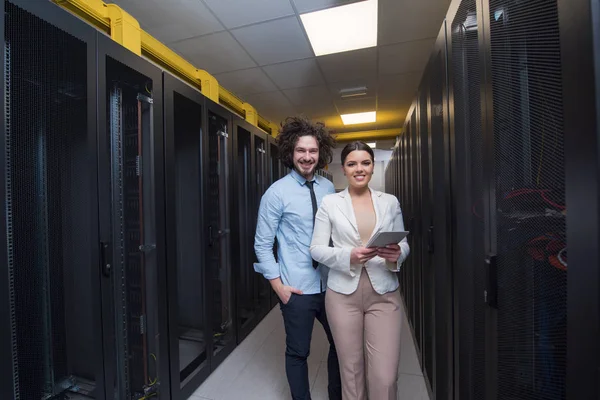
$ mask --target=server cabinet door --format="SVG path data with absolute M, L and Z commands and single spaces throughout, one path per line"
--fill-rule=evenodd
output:
M 221 107 L 207 99 L 206 134 L 205 170 L 207 174 L 205 178 L 206 189 L 205 189 L 207 249 L 206 253 L 210 293 L 209 297 L 211 305 L 209 315 L 211 321 L 212 351 L 211 369 L 216 368 L 235 346 L 236 340 L 233 292 L 230 255 L 231 251 L 230 219 L 231 215 L 230 198 L 230 167 L 232 163 L 232 141 L 230 137 L 231 127 L 230 113 Z
M 489 232 L 486 228 L 488 202 L 484 195 L 484 160 L 483 131 L 480 93 L 482 85 L 482 79 L 479 47 L 482 34 L 479 26 L 481 10 L 476 0 L 463 0 L 453 5 L 448 15 L 449 79 L 450 104 L 454 106 L 450 122 L 452 143 L 454 208 L 453 243 L 455 272 L 454 277 L 455 331 L 455 365 L 457 369 L 455 394 L 461 399 L 474 400 L 485 398 L 485 384 L 486 308 L 484 296 L 485 286 L 485 272 L 483 260 L 489 247 Z
M 0 380 L 1 399 L 34 400 L 66 398 L 89 399 L 104 399 L 103 360 L 101 339 L 97 181 L 95 54 L 96 31 L 50 2 L 2 1 L 3 29 L 2 97 L 3 101 L 1 147 L 2 170 L 0 187 L 2 191 L 1 247 L 0 290 L 3 300 L 0 304 L 0 363 L 3 376 Z
M 494 399 L 564 399 L 566 395 L 567 337 L 567 263 L 564 140 L 561 52 L 557 1 L 531 1 L 524 3 L 501 0 L 490 0 L 485 17 L 489 25 L 493 118 L 493 152 L 494 166 L 492 183 L 493 247 L 487 262 L 490 279 L 488 285 L 488 304 L 497 309 L 495 355 L 491 368 L 497 390 Z
M 236 212 L 235 217 L 236 221 L 232 239 L 239 250 L 233 253 L 234 261 L 236 289 L 236 299 L 238 334 L 238 343 L 242 341 L 258 323 L 259 318 L 259 291 L 257 277 L 263 278 L 253 270 L 254 255 L 254 239 L 256 223 L 255 194 L 258 190 L 253 172 L 256 156 L 253 151 L 254 147 L 254 137 L 251 125 L 240 119 L 234 122 L 234 138 L 233 142 L 235 177 L 235 195 L 232 199 L 235 205 Z
M 423 271 L 423 266 L 421 256 L 421 214 L 422 210 L 421 205 L 420 180 L 419 147 L 418 140 L 419 136 L 418 113 L 418 100 L 415 100 L 411 120 L 412 129 L 410 135 L 411 182 L 412 190 L 412 208 L 411 235 L 413 239 L 411 250 L 411 258 L 414 266 L 415 312 L 414 331 L 418 350 L 418 354 L 421 364 L 423 352 L 422 330 L 423 318 L 423 283 L 422 279 Z
M 419 152 L 419 163 L 421 194 L 420 206 L 421 230 L 421 271 L 423 290 L 422 296 L 423 306 L 423 331 L 422 362 L 423 370 L 430 384 L 433 382 L 434 373 L 433 366 L 435 350 L 434 335 L 435 330 L 434 285 L 433 247 L 432 214 L 433 207 L 432 192 L 430 188 L 429 143 L 429 88 L 427 80 L 423 80 L 419 93 L 419 130 L 418 134 Z
M 446 72 L 447 68 L 446 51 L 445 23 L 444 22 L 431 59 L 429 84 L 430 92 L 430 137 L 431 183 L 433 202 L 433 260 L 435 279 L 434 285 L 435 295 L 435 341 L 436 345 L 435 358 L 434 392 L 437 399 L 449 399 L 452 395 L 452 376 L 453 360 L 452 350 L 453 346 L 452 325 L 452 269 L 450 248 L 451 233 L 448 209 L 450 205 L 450 187 L 449 140 L 447 120 L 448 116 L 446 96 L 447 92 Z
M 168 270 L 170 363 L 171 369 L 171 390 L 173 399 L 187 399 L 210 372 L 208 345 L 209 332 L 207 325 L 206 265 L 204 258 L 204 216 L 202 162 L 202 141 L 205 133 L 202 129 L 204 97 L 196 90 L 164 72 L 165 146 L 166 184 L 167 248 Z
M 279 152 L 278 147 L 274 141 L 274 139 L 269 138 L 269 158 L 270 162 L 269 185 L 275 182 L 283 176 L 282 165 L 279 159 Z
M 270 185 L 269 165 L 267 163 L 267 148 L 268 144 L 266 135 L 261 134 L 257 134 L 254 139 L 256 192 L 254 214 L 257 215 L 259 205 L 262 196 Z M 261 274 L 255 274 L 258 290 L 258 300 L 261 314 L 261 317 L 265 315 L 270 308 L 271 292 L 271 287 L 269 282 Z M 276 248 L 274 244 L 274 252 Z
M 164 203 L 162 77 L 159 70 L 106 37 L 98 35 L 98 67 L 100 146 L 100 200 L 102 205 L 100 221 L 102 240 L 112 255 L 104 270 L 105 296 L 104 311 L 107 390 L 110 398 L 131 399 L 154 396 L 165 399 L 170 397 L 169 379 L 166 289 Z
M 270 171 L 270 176 L 269 185 L 272 184 L 279 179 L 285 176 L 287 168 L 283 164 L 279 157 L 279 150 L 274 137 L 267 135 L 268 147 L 268 154 L 270 161 L 271 166 Z M 269 308 L 271 309 L 276 306 L 279 302 L 279 298 L 275 292 L 275 291 L 270 288 L 270 301 Z M 273 252 L 276 260 L 277 258 L 277 241 L 275 240 Z M 259 205 L 257 203 L 257 211 Z M 269 188 L 267 187 L 265 190 Z
M 405 201 L 401 206 L 403 209 L 403 217 L 405 221 L 407 231 L 411 232 L 407 239 L 410 247 L 412 248 L 414 244 L 414 237 L 412 233 L 413 212 L 412 189 L 412 184 L 411 151 L 410 142 L 412 131 L 412 125 L 411 118 L 409 113 L 407 118 L 407 122 L 403 138 L 403 161 L 405 177 Z M 415 281 L 414 260 L 412 256 L 405 261 L 406 292 L 405 299 L 407 310 L 407 316 L 413 328 L 414 334 L 415 322 L 415 311 L 416 307 L 414 293 L 415 295 Z
M 564 122 L 566 201 L 569 207 L 568 214 L 567 235 L 569 243 L 569 254 L 571 262 L 568 275 L 567 302 L 568 323 L 567 328 L 567 386 L 566 399 L 597 399 L 600 394 L 598 375 L 598 355 L 600 351 L 598 336 L 600 312 L 600 210 L 600 168 L 591 166 L 598 166 L 600 161 L 600 88 L 600 0 L 558 0 L 560 28 Z

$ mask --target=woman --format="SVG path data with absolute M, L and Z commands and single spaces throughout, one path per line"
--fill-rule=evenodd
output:
M 397 272 L 409 253 L 409 247 L 405 238 L 400 244 L 391 244 L 384 248 L 364 248 L 372 235 L 380 231 L 403 231 L 404 227 L 400 205 L 394 196 L 369 189 L 369 185 L 374 169 L 374 152 L 368 145 L 362 142 L 352 142 L 343 149 L 341 157 L 343 171 L 348 181 L 348 187 L 342 192 L 325 196 L 316 215 L 313 237 L 310 250 L 313 259 L 329 267 L 328 287 L 325 299 L 326 311 L 336 347 L 341 371 L 343 400 L 392 400 L 397 398 L 397 381 L 400 345 L 401 316 Z M 329 247 L 330 237 L 334 247 Z

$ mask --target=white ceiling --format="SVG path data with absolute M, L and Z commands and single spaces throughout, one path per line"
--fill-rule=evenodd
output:
M 113 0 L 138 20 L 142 28 L 199 68 L 206 70 L 217 78 L 220 84 L 254 106 L 261 115 L 277 123 L 289 115 L 303 113 L 312 118 L 322 120 L 337 133 L 401 127 L 451 0 L 379 0 L 378 29 L 378 47 L 315 57 L 298 14 L 350 3 L 358 0 Z M 370 124 L 343 126 L 339 114 L 374 110 L 378 112 L 377 122 Z M 352 100 L 339 98 L 339 89 L 367 85 L 368 91 L 366 96 Z

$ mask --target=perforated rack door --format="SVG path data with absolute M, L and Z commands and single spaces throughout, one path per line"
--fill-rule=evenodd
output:
M 567 273 L 565 225 L 566 221 L 561 64 L 557 1 L 535 0 L 524 2 L 491 0 L 489 6 L 493 103 L 493 130 L 495 157 L 495 207 L 498 293 L 497 302 L 497 359 L 498 399 L 540 399 L 552 400 L 565 398 Z
M 239 261 L 236 293 L 239 325 L 245 333 L 252 323 L 256 321 L 257 315 L 258 292 L 256 275 L 251 267 L 255 258 L 253 249 L 255 218 L 254 208 L 255 204 L 254 194 L 256 189 L 252 175 L 252 133 L 238 125 L 236 129 L 235 141 L 236 161 L 236 181 L 237 189 L 234 196 L 236 204 L 238 226 L 236 234 L 239 238 Z
M 473 0 L 462 0 L 450 27 L 450 39 L 452 49 L 450 71 L 452 83 L 454 104 L 455 160 L 457 168 L 456 196 L 457 200 L 456 236 L 454 245 L 455 257 L 456 291 L 458 314 L 458 326 L 455 331 L 458 335 L 459 386 L 460 399 L 473 400 L 485 398 L 485 325 L 486 307 L 484 299 L 485 279 L 484 265 L 486 238 L 484 207 L 483 146 L 483 139 L 480 90 L 482 85 L 479 46 L 479 41 L 482 35 L 479 31 L 477 2 Z
M 88 42 L 61 28 L 55 15 L 50 16 L 52 23 L 11 2 L 4 2 L 4 118 L 5 202 L 7 266 L 10 309 L 12 349 L 12 371 L 3 370 L 3 383 L 13 379 L 13 399 L 40 399 L 65 393 L 95 396 L 97 366 L 103 363 L 95 349 L 95 312 L 92 285 L 94 275 L 97 271 L 97 216 L 94 212 L 95 200 L 95 151 L 90 145 L 92 138 L 88 122 L 90 100 L 87 96 L 95 92 L 88 87 L 88 63 L 88 44 L 93 36 L 75 22 L 69 32 L 87 32 Z

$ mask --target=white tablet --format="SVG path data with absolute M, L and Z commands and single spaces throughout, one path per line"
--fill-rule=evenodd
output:
M 373 236 L 369 241 L 365 247 L 384 247 L 389 244 L 397 244 L 401 241 L 407 236 L 409 232 L 405 231 L 400 231 L 396 232 L 380 232 Z

